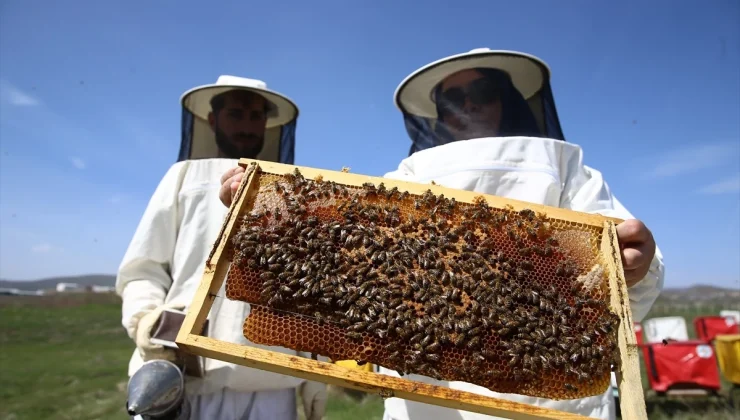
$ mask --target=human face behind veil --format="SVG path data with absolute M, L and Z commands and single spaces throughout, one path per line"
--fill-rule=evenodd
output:
M 443 123 L 454 140 L 461 140 L 485 137 L 496 137 L 499 133 L 502 115 L 501 89 L 494 81 L 475 69 L 466 69 L 453 74 L 442 81 L 437 95 L 438 108 L 440 112 L 439 121 Z
M 522 95 L 513 84 L 509 75 L 501 70 L 489 68 L 476 68 L 458 71 L 443 79 L 436 87 L 434 93 L 438 117 L 434 125 L 434 133 L 441 143 L 477 138 L 519 136 L 541 136 L 540 131 L 529 105 Z
M 265 138 L 267 103 L 263 97 L 252 92 L 241 90 L 233 90 L 220 95 L 212 100 L 212 111 L 209 115 L 209 122 L 215 134 L 221 157 L 234 158 L 255 158 L 263 149 Z

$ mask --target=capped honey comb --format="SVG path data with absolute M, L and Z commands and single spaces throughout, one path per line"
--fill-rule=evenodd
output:
M 596 227 L 554 219 L 527 209 L 493 208 L 482 198 L 466 204 L 428 191 L 420 196 L 372 182 L 359 187 L 303 177 L 298 169 L 281 176 L 256 170 L 257 189 L 247 201 L 248 214 L 241 219 L 230 245 L 232 261 L 226 281 L 226 298 L 248 302 L 253 306 L 244 324 L 244 336 L 253 342 L 323 355 L 335 360 L 355 360 L 380 365 L 404 374 L 417 374 L 448 381 L 466 381 L 495 391 L 556 399 L 573 399 L 603 393 L 609 385 L 610 373 L 619 359 L 616 343 L 617 316 L 610 310 L 607 280 L 597 254 L 602 232 Z

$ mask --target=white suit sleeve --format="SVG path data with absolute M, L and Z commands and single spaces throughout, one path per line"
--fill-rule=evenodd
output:
M 136 334 L 136 327 L 140 318 L 148 312 L 165 303 L 165 299 L 172 282 L 170 271 L 176 242 L 178 226 L 177 203 L 179 189 L 187 166 L 186 162 L 179 162 L 170 168 L 158 185 L 148 204 L 120 265 L 116 281 L 116 291 L 122 298 L 122 323 L 130 337 L 134 338 Z
M 408 158 L 401 161 L 397 169 L 393 171 L 387 173 L 382 177 L 386 178 L 398 180 L 410 180 L 414 174 L 413 169 L 409 163 Z
M 627 220 L 636 218 L 613 196 L 601 173 L 578 163 L 574 166 L 580 169 L 567 171 L 569 175 L 565 182 L 565 187 L 561 197 L 560 207 L 587 213 L 592 213 Z M 662 253 L 656 245 L 656 252 L 646 276 L 634 286 L 628 288 L 631 309 L 634 321 L 639 322 L 643 320 L 662 290 L 664 282 L 664 266 Z

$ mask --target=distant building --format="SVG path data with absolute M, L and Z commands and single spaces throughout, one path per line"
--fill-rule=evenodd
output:
M 59 293 L 80 292 L 84 292 L 85 288 L 75 283 L 58 283 L 56 287 L 56 291 Z
M 82 285 L 75 283 L 69 283 L 65 282 L 63 283 L 58 283 L 56 286 L 56 292 L 59 293 L 111 293 L 115 292 L 115 288 L 112 286 L 90 285 Z
M 111 286 L 106 286 L 92 285 L 91 287 L 91 291 L 95 293 L 111 293 L 115 292 L 115 287 Z
M 24 296 L 40 296 L 44 294 L 43 290 L 30 291 L 26 290 L 22 290 L 15 288 L 0 288 L 0 295 Z

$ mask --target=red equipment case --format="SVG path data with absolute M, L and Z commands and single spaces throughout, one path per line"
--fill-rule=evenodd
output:
M 713 341 L 716 335 L 721 334 L 731 335 L 740 333 L 737 322 L 734 317 L 712 316 L 699 316 L 694 319 L 694 324 L 697 336 L 699 340 L 703 340 L 708 342 Z
M 671 341 L 666 345 L 662 343 L 651 343 L 642 345 L 650 387 L 660 394 L 671 390 L 688 389 L 701 389 L 711 392 L 719 391 L 721 385 L 716 356 L 713 347 L 702 340 L 691 340 L 687 341 Z

